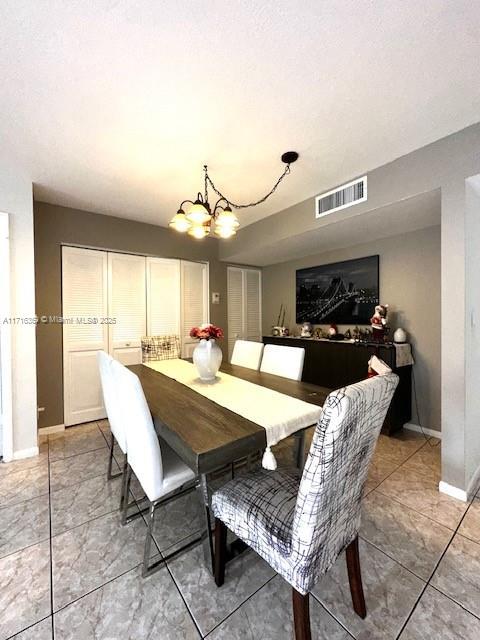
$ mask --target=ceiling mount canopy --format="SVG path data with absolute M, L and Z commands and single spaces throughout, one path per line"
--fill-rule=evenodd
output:
M 286 165 L 283 172 L 268 193 L 257 201 L 245 204 L 237 204 L 228 199 L 214 184 L 208 173 L 208 167 L 204 164 L 204 194 L 199 192 L 195 200 L 186 199 L 182 201 L 177 212 L 168 225 L 179 232 L 186 232 L 194 238 L 201 239 L 211 234 L 212 230 L 215 235 L 221 238 L 229 238 L 235 234 L 239 225 L 239 221 L 233 210 L 254 207 L 264 202 L 274 193 L 281 182 L 290 172 L 290 165 L 298 159 L 299 155 L 296 151 L 287 151 L 281 157 L 282 162 Z M 209 204 L 208 191 L 209 186 L 219 198 L 213 207 Z M 189 205 L 187 212 L 183 207 Z

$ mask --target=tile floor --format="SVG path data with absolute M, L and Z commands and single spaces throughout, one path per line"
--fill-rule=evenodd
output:
M 118 507 L 120 480 L 106 481 L 108 423 L 104 420 L 69 429 L 64 433 L 41 438 L 39 457 L 0 466 L 0 639 L 41 640 L 109 640 L 180 639 L 279 640 L 292 638 L 290 587 L 255 554 L 249 551 L 228 566 L 225 585 L 218 590 L 204 567 L 199 546 L 166 563 L 155 575 L 142 580 L 140 569 L 146 523 L 140 518 L 126 527 L 119 526 Z M 328 639 L 474 640 L 480 638 L 480 497 L 467 504 L 437 493 L 440 472 L 440 445 L 408 431 L 396 438 L 380 437 L 370 471 L 363 508 L 360 551 L 368 612 L 364 622 L 352 612 L 344 557 L 340 557 L 333 569 L 316 584 L 311 601 L 312 637 Z M 171 551 L 179 541 L 195 534 L 200 527 L 200 511 L 194 492 L 158 511 L 154 539 L 161 552 Z M 288 441 L 276 449 L 277 459 L 286 460 L 290 454 Z M 132 491 L 137 500 L 141 500 L 141 490 L 134 482 Z

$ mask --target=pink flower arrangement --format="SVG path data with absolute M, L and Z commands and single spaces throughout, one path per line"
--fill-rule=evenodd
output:
M 213 339 L 219 339 L 225 337 L 222 329 L 212 324 L 206 324 L 199 327 L 193 327 L 190 331 L 190 337 L 200 339 L 204 339 L 208 340 Z

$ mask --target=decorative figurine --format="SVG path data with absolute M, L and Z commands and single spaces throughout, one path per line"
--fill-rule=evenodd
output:
M 361 335 L 361 331 L 357 324 L 353 330 L 353 337 L 356 342 L 360 341 Z
M 387 333 L 387 322 L 388 304 L 384 305 L 377 305 L 375 308 L 375 312 L 370 320 L 372 332 L 373 342 L 383 343 L 385 341 L 385 337 Z
M 301 327 L 301 337 L 304 338 L 308 338 L 312 337 L 312 333 L 313 329 L 312 324 L 309 322 L 304 322 Z
M 331 324 L 329 330 L 328 328 L 328 332 L 329 338 L 334 339 L 338 332 L 338 328 L 336 324 Z
M 397 328 L 393 335 L 393 339 L 394 343 L 403 343 L 407 342 L 407 336 L 406 331 L 402 328 Z

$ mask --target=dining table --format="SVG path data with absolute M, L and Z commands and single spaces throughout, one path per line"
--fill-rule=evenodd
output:
M 127 367 L 139 377 L 159 437 L 195 472 L 197 479 L 196 486 L 201 503 L 204 520 L 203 544 L 206 566 L 213 573 L 213 538 L 210 508 L 211 492 L 209 480 L 223 469 L 230 469 L 233 475 L 234 465 L 240 460 L 247 460 L 267 448 L 267 435 L 264 427 L 225 407 L 175 379 L 156 370 L 151 362 Z M 220 368 L 220 372 L 284 395 L 319 407 L 318 416 L 330 389 L 307 383 L 290 379 L 224 362 Z M 305 429 L 314 424 L 313 422 L 297 431 L 297 444 L 294 462 L 301 468 L 303 464 Z M 242 547 L 240 542 L 229 549 L 229 556 L 234 557 Z M 272 392 L 272 402 L 278 396 Z M 268 406 L 261 409 L 268 414 Z

